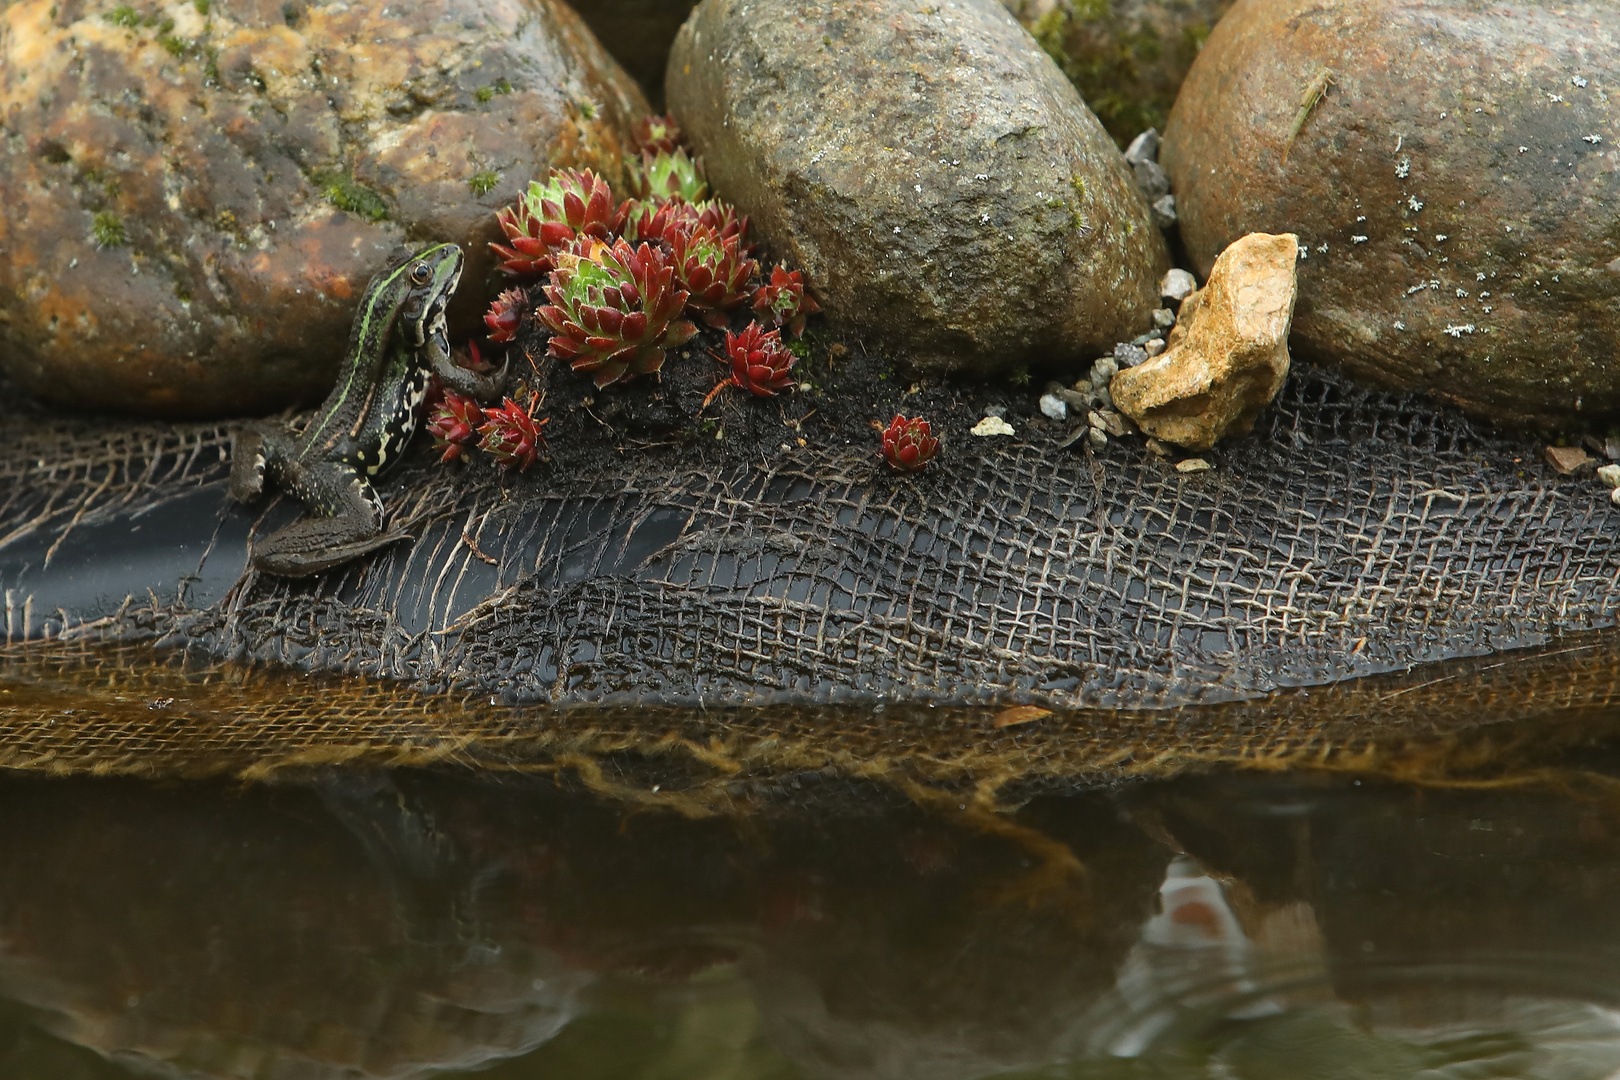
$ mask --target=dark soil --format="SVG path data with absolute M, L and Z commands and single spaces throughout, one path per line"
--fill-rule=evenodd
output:
M 941 441 L 940 456 L 985 452 L 1007 444 L 1007 437 L 977 438 L 968 433 L 991 409 L 1002 408 L 1019 441 L 1061 441 L 1085 420 L 1082 416 L 1054 422 L 1040 413 L 1037 402 L 1048 377 L 1072 383 L 1081 371 L 1050 372 L 994 382 L 914 379 L 885 356 L 867 351 L 860 341 L 839 337 L 814 315 L 802 340 L 783 337 L 801 357 L 794 370 L 800 388 L 774 397 L 758 397 L 732 386 L 724 387 L 705 408 L 702 402 L 731 371 L 724 357 L 725 331 L 704 326 L 686 346 L 670 352 L 661 371 L 597 389 L 588 377 L 547 356 L 548 334 L 527 320 L 511 348 L 513 377 L 529 385 L 541 400 L 534 414 L 547 417 L 548 459 L 529 471 L 549 470 L 570 478 L 613 471 L 627 454 L 656 454 L 675 465 L 705 467 L 787 455 L 803 447 L 866 446 L 879 456 L 879 431 L 896 413 L 926 418 Z M 732 329 L 746 328 L 752 316 L 745 307 L 733 315 Z

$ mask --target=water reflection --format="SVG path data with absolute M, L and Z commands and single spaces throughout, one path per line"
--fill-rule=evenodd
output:
M 1215 774 L 1037 799 L 1012 816 L 922 809 L 885 790 L 835 782 L 807 785 L 795 805 L 745 817 L 696 820 L 627 808 L 541 781 L 402 773 L 264 787 L 7 777 L 0 788 L 0 1076 L 46 1080 L 137 1076 L 254 1078 L 478 1076 L 704 1078 L 1244 1077 L 1598 1078 L 1620 1073 L 1620 805 L 1592 772 L 1576 787 L 1546 773 L 1532 786 L 1452 790 L 1308 775 Z

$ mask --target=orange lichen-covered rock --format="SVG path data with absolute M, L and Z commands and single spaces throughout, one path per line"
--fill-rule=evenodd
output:
M 331 383 L 364 284 L 406 241 L 454 240 L 468 253 L 467 284 L 452 319 L 477 327 L 495 227 L 493 213 L 552 165 L 594 168 L 616 183 L 646 101 L 571 10 L 558 0 L 436 0 L 386 7 L 338 2 L 78 5 L 21 0 L 0 8 L 0 323 L 0 370 L 32 389 L 74 407 L 199 416 L 265 411 L 317 396 Z

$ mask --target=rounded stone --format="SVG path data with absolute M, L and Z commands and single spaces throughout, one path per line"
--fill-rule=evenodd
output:
M 1474 414 L 1514 425 L 1558 427 L 1620 413 L 1620 372 L 1611 361 L 1620 345 L 1620 276 L 1607 269 L 1620 253 L 1620 96 L 1620 9 L 1611 4 L 1394 0 L 1325 5 L 1312 0 L 1240 0 L 1214 32 L 1188 77 L 1166 132 L 1162 155 L 1175 187 L 1186 248 L 1204 274 L 1225 246 L 1247 232 L 1298 232 L 1301 245 L 1293 346 L 1301 357 L 1334 364 L 1377 385 L 1425 390 Z
M 198 416 L 261 412 L 316 398 L 329 386 L 344 348 L 355 304 L 370 276 L 404 245 L 450 239 L 466 246 L 470 262 L 453 320 L 475 324 L 495 230 L 492 213 L 551 165 L 592 166 L 619 180 L 621 155 L 646 101 L 571 10 L 556 0 L 435 0 L 387 7 L 336 1 L 84 5 L 20 0 L 0 9 L 0 329 L 0 368 L 27 387 L 73 407 Z
M 921 6 L 901 0 L 785 0 L 773 4 L 704 0 L 676 39 L 666 84 L 667 102 L 705 160 L 714 189 L 745 212 L 774 255 L 804 268 L 829 318 L 872 345 L 884 347 L 923 372 L 994 371 L 1088 359 L 1147 327 L 1169 258 L 1124 159 L 1068 82 L 997 0 L 946 0 Z

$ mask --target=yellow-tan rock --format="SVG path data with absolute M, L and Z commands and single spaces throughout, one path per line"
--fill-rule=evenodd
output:
M 1225 436 L 1248 434 L 1258 415 L 1278 393 L 1289 370 L 1288 336 L 1296 297 L 1297 236 L 1252 233 L 1233 243 L 1217 258 L 1206 285 L 1183 301 L 1180 321 L 1171 334 L 1166 351 L 1138 366 L 1119 371 L 1109 385 L 1115 406 L 1151 436 L 1194 450 L 1208 449 Z

